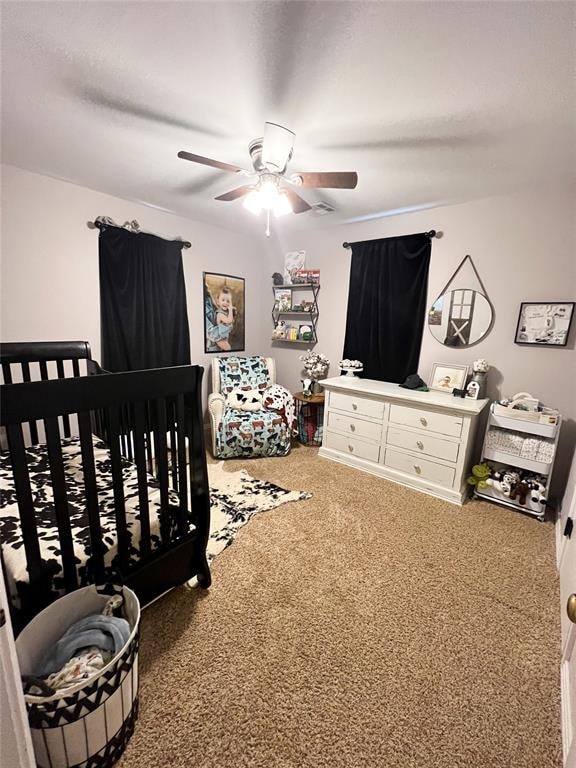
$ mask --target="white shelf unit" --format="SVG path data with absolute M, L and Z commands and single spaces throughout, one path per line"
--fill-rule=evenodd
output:
M 508 467 L 513 470 L 520 469 L 542 476 L 545 480 L 545 495 L 547 499 L 555 460 L 558 438 L 560 433 L 561 419 L 559 415 L 557 424 L 540 423 L 529 418 L 512 417 L 494 413 L 494 405 L 492 403 L 486 428 L 481 461 L 487 461 L 502 467 Z M 548 441 L 553 446 L 549 456 L 543 461 L 487 446 L 490 431 L 496 429 L 511 433 L 518 433 Z M 492 486 L 481 489 L 475 488 L 475 496 L 532 515 L 543 521 L 546 511 L 546 505 L 533 502 L 529 495 L 524 504 L 509 498 Z

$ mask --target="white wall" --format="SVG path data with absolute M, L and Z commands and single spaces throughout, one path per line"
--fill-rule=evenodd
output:
M 206 366 L 206 380 L 213 355 L 204 355 L 202 271 L 210 271 L 244 277 L 246 292 L 246 354 L 259 354 L 269 331 L 260 320 L 270 309 L 263 301 L 263 285 L 268 286 L 267 266 L 261 240 L 177 216 L 61 181 L 8 166 L 2 166 L 2 219 L 0 339 L 4 341 L 43 341 L 73 339 L 90 341 L 94 359 L 100 360 L 99 287 L 98 266 L 98 230 L 90 230 L 86 224 L 100 215 L 109 216 L 119 224 L 136 218 L 143 230 L 153 232 L 169 239 L 179 237 L 192 243 L 192 248 L 182 250 L 186 285 L 192 362 Z
M 307 253 L 307 266 L 321 268 L 317 351 L 325 352 L 332 362 L 330 375 L 338 375 L 337 363 L 343 353 L 351 251 L 342 248 L 342 243 L 432 230 L 443 231 L 443 238 L 433 240 L 429 282 L 428 306 L 434 301 L 463 257 L 470 253 L 495 310 L 495 323 L 485 340 L 468 349 L 446 348 L 424 329 L 419 371 L 426 381 L 433 361 L 470 364 L 478 357 L 485 357 L 492 366 L 489 376 L 489 396 L 509 395 L 519 391 L 529 391 L 544 402 L 561 410 L 566 420 L 561 445 L 555 488 L 562 486 L 568 473 L 576 429 L 576 318 L 567 348 L 540 348 L 517 346 L 513 341 L 521 301 L 576 301 L 576 225 L 571 196 L 564 189 L 533 195 L 498 197 L 311 232 L 293 233 L 277 239 L 269 248 L 270 271 L 281 271 L 285 251 L 304 249 Z M 300 386 L 302 349 L 272 343 L 273 353 L 278 362 L 279 381 L 292 388 Z M 458 285 L 471 281 L 474 277 L 467 272 Z

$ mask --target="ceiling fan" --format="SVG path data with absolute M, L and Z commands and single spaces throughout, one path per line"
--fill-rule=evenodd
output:
M 356 172 L 297 172 L 286 175 L 287 166 L 292 156 L 295 137 L 293 132 L 277 123 L 265 122 L 264 137 L 253 140 L 248 147 L 253 169 L 249 171 L 228 163 L 215 160 L 184 151 L 179 151 L 177 157 L 247 177 L 249 182 L 215 198 L 220 201 L 233 201 L 240 198 L 244 198 L 243 206 L 257 215 L 264 209 L 267 213 L 267 227 L 266 234 L 269 235 L 270 211 L 277 217 L 290 213 L 303 213 L 313 207 L 295 191 L 293 187 L 354 189 L 357 185 L 358 177 Z

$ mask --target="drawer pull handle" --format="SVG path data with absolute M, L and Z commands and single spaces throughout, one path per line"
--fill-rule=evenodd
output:
M 423 445 L 422 441 L 417 441 L 417 447 L 421 450 L 425 449 L 424 448 L 424 443 Z
M 348 445 L 349 452 L 353 453 L 354 449 L 352 445 Z
M 352 403 L 352 406 L 353 410 L 357 410 L 358 407 L 356 403 Z
M 415 470 L 417 475 L 421 474 L 421 470 L 422 471 L 420 466 L 415 464 L 414 467 Z
M 425 427 L 426 427 L 428 423 L 425 417 L 421 417 L 420 420 L 421 424 Z
M 356 427 L 355 426 L 355 425 L 351 423 L 350 425 L 350 429 L 353 433 L 354 432 Z

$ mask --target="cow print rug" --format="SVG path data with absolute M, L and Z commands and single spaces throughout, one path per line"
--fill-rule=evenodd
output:
M 311 493 L 287 490 L 269 482 L 253 478 L 244 470 L 229 472 L 224 469 L 225 462 L 208 465 L 211 505 L 211 526 L 207 552 L 209 561 L 231 544 L 238 532 L 254 515 L 274 508 L 288 502 L 311 498 Z

